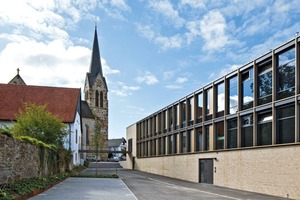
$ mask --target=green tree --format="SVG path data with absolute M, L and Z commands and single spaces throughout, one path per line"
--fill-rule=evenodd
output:
M 94 130 L 94 134 L 91 139 L 92 146 L 95 151 L 96 159 L 98 163 L 98 160 L 100 156 L 100 151 L 103 147 L 104 143 L 103 136 L 103 134 L 101 134 L 101 126 L 100 122 L 97 121 L 95 124 Z M 98 175 L 98 167 L 99 165 L 97 164 L 96 171 L 96 175 Z
M 54 116 L 46 110 L 47 105 L 42 106 L 38 106 L 34 104 L 28 104 L 24 103 L 25 108 L 23 112 L 21 108 L 16 118 L 16 122 L 12 128 L 12 133 L 16 136 L 28 136 L 39 140 L 47 144 L 53 144 L 58 146 L 63 144 L 63 138 L 67 133 L 66 129 L 66 125 L 62 123 L 60 119 Z

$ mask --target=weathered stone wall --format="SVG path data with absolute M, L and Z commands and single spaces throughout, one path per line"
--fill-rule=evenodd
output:
M 22 141 L 0 134 L 0 184 L 13 182 L 22 179 L 35 177 L 42 176 L 46 176 L 59 173 L 65 171 L 65 169 L 70 168 L 60 157 L 57 152 L 44 148 L 39 147 L 35 145 Z

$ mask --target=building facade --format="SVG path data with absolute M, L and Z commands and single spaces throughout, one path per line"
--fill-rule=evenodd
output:
M 132 149 L 132 154 L 127 156 L 127 167 L 149 172 L 200 183 L 209 183 L 221 186 L 291 198 L 300 198 L 299 186 L 300 182 L 300 133 L 300 68 L 299 59 L 300 37 L 296 36 L 295 38 L 270 51 L 219 79 L 205 86 L 128 127 L 127 132 L 128 149 Z

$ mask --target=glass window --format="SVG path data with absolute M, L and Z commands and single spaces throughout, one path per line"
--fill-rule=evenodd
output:
M 98 90 L 96 90 L 95 95 L 95 106 L 98 107 L 99 105 L 99 94 Z
M 238 89 L 237 76 L 233 77 L 228 80 L 228 98 L 229 98 L 227 102 L 228 104 L 228 114 L 232 114 L 237 112 L 238 108 Z
M 100 107 L 103 108 L 103 92 L 101 90 L 100 95 Z
M 173 135 L 169 135 L 168 137 L 169 141 L 169 152 L 167 153 L 172 154 L 173 152 Z
M 205 91 L 206 95 L 206 115 L 205 120 L 207 120 L 212 119 L 213 109 L 213 98 L 212 94 L 213 96 L 212 88 L 210 88 Z
M 185 127 L 186 125 L 186 108 L 187 110 L 186 105 L 186 101 L 180 103 L 181 107 L 181 128 Z
M 181 135 L 181 153 L 186 153 L 187 151 L 187 137 L 186 132 L 182 132 Z
M 242 122 L 241 139 L 241 147 L 248 147 L 253 146 L 253 115 L 249 115 L 247 116 L 243 116 L 242 118 Z
M 277 135 L 276 133 L 277 144 L 290 143 L 296 142 L 295 141 L 295 106 L 293 105 L 289 105 L 291 106 L 288 106 L 280 108 L 277 109 Z
M 291 96 L 295 94 L 295 49 L 293 48 L 283 53 L 278 55 L 277 66 L 277 99 L 280 99 L 285 98 Z
M 168 117 L 169 121 L 169 131 L 171 131 L 173 127 L 173 112 L 171 111 L 173 111 L 172 107 L 168 109 L 168 113 L 169 119 Z
M 216 117 L 219 117 L 224 115 L 224 111 L 225 101 L 224 83 L 220 83 L 222 84 L 218 84 L 216 88 L 217 90 L 217 99 L 216 97 L 217 102 L 216 102 L 217 104 Z
M 193 115 L 194 116 L 193 112 L 193 108 L 194 100 L 193 98 L 189 98 L 188 101 L 188 109 L 187 113 L 188 117 L 188 123 L 189 127 L 191 125 L 193 125 L 193 117 L 194 119 Z
M 253 83 L 253 68 L 251 68 L 251 69 L 247 71 L 242 73 L 242 107 L 243 111 L 245 109 L 252 108 L 253 106 L 253 90 L 254 92 Z
M 202 118 L 203 102 L 203 94 L 201 93 L 200 92 L 197 96 L 197 123 L 202 122 Z
M 206 151 L 210 150 L 210 145 L 211 135 L 213 135 L 213 128 L 212 130 L 213 126 L 211 125 L 207 125 L 209 126 L 205 126 L 205 149 Z
M 258 114 L 258 119 L 257 136 L 257 144 L 258 146 L 265 145 L 271 145 L 272 143 L 272 112 L 267 112 L 269 113 L 264 113 Z
M 202 142 L 203 140 L 202 127 L 198 128 L 196 130 L 196 151 L 203 151 L 203 144 Z
M 258 98 L 257 102 L 259 106 L 260 105 L 271 102 L 272 100 L 272 64 L 270 61 L 269 63 L 258 67 L 258 88 L 257 92 L 258 94 Z
M 174 134 L 173 137 L 173 144 L 174 142 L 173 146 L 174 148 L 173 149 L 173 153 L 177 153 L 177 140 L 178 134 Z
M 167 115 L 166 111 L 163 111 L 163 131 L 164 133 L 167 132 Z
M 220 122 L 216 124 L 216 149 L 224 149 L 224 122 Z
M 227 147 L 228 149 L 233 148 L 237 148 L 237 119 L 231 119 L 233 120 L 228 120 L 228 124 L 227 127 L 228 125 L 227 136 Z
M 179 104 L 178 104 L 174 106 L 174 117 L 175 125 L 175 129 L 176 131 L 179 127 Z

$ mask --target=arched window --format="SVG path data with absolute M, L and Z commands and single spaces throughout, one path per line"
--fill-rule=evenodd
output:
M 86 91 L 85 94 L 85 100 L 88 100 L 88 91 Z
M 89 145 L 89 127 L 90 126 L 86 125 L 86 145 Z
M 103 108 L 103 92 L 101 90 L 100 95 L 100 107 Z
M 98 90 L 96 90 L 95 95 L 95 106 L 98 107 L 99 107 L 99 94 Z

